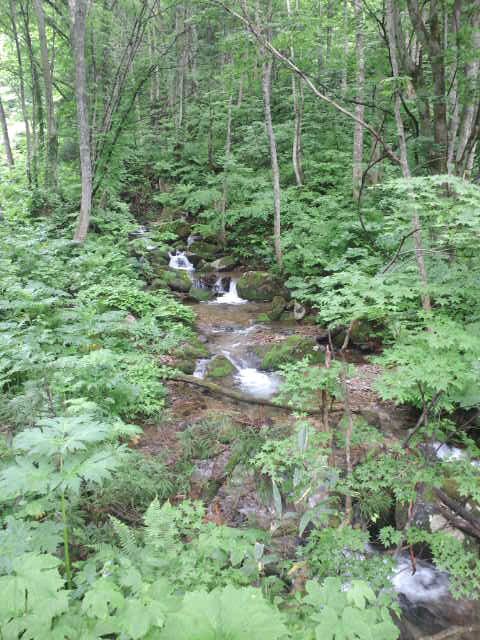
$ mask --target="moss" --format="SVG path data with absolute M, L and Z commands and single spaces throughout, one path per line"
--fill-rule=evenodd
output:
M 265 349 L 262 349 L 260 354 L 262 357 L 261 368 L 266 370 L 279 368 L 282 365 L 297 361 L 302 359 L 306 356 L 310 356 L 310 360 L 312 364 L 320 364 L 324 362 L 324 352 L 318 348 L 318 346 L 312 338 L 301 336 L 293 335 L 278 343 L 269 346 Z
M 210 289 L 204 288 L 191 287 L 189 291 L 189 297 L 193 300 L 198 302 L 202 302 L 211 300 L 214 296 L 213 292 Z
M 178 270 L 166 270 L 161 273 L 160 280 L 166 284 L 171 290 L 185 293 L 189 291 L 192 285 L 189 275 L 186 271 Z
M 286 307 L 287 303 L 283 296 L 274 296 L 272 303 L 272 307 L 269 316 L 272 321 L 280 320 L 284 311 Z
M 219 246 L 209 243 L 202 241 L 194 241 L 189 248 L 190 252 L 203 259 L 209 261 L 213 260 L 216 255 L 219 251 Z
M 233 364 L 226 357 L 222 355 L 218 355 L 212 360 L 208 366 L 207 371 L 207 377 L 215 379 L 219 379 L 227 377 L 233 374 L 236 370 Z
M 238 295 L 245 299 L 255 301 L 272 301 L 274 297 L 282 293 L 283 289 L 281 285 L 272 275 L 267 272 L 255 271 L 249 271 L 242 275 L 237 284 Z
M 210 266 L 213 270 L 217 272 L 228 271 L 232 270 L 238 265 L 238 261 L 235 257 L 229 256 L 224 256 L 212 262 Z
M 198 359 L 208 357 L 209 353 L 205 345 L 196 337 L 192 337 L 189 343 L 185 343 L 175 350 L 174 355 L 177 361 L 176 364 L 177 368 L 183 372 L 191 375 L 195 371 L 196 365 Z

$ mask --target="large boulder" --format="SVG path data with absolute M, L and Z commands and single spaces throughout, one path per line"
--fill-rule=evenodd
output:
M 232 363 L 229 359 L 222 355 L 216 355 L 210 362 L 207 367 L 207 378 L 217 381 L 232 376 L 236 370 L 235 366 Z
M 193 374 L 196 368 L 197 360 L 208 357 L 209 353 L 207 347 L 196 337 L 192 337 L 188 343 L 184 343 L 175 349 L 174 354 L 173 354 L 176 360 L 176 367 L 184 373 L 191 375 Z
M 185 293 L 189 292 L 192 285 L 191 279 L 186 271 L 182 270 L 165 270 L 159 277 L 160 282 L 162 282 L 169 288 L 173 291 L 178 292 Z
M 275 321 L 280 320 L 284 311 L 286 307 L 287 303 L 283 296 L 274 296 L 272 302 L 272 306 L 271 310 L 268 315 L 270 320 Z
M 226 256 L 219 258 L 210 263 L 210 267 L 213 271 L 218 272 L 229 271 L 234 269 L 238 265 L 238 261 L 235 257 L 231 256 Z
M 189 291 L 189 298 L 196 302 L 205 302 L 213 299 L 215 295 L 212 290 L 208 288 L 196 287 L 192 286 Z
M 311 364 L 322 364 L 325 360 L 325 351 L 319 347 L 313 338 L 306 336 L 292 335 L 276 343 L 258 346 L 256 350 L 262 359 L 260 368 L 266 370 L 277 369 L 282 365 L 298 361 L 309 355 Z
M 177 236 L 183 240 L 186 240 L 191 234 L 191 227 L 189 223 L 184 220 L 180 219 L 173 223 L 174 232 L 178 235 Z
M 168 266 L 170 260 L 169 249 L 157 247 L 148 254 L 148 259 L 154 271 L 159 268 L 163 270 L 163 268 Z
M 274 276 L 267 272 L 255 271 L 248 271 L 242 275 L 237 284 L 237 290 L 240 297 L 247 300 L 254 301 L 272 301 L 274 297 L 283 293 L 283 289 Z
M 189 251 L 194 254 L 200 258 L 210 262 L 214 260 L 220 249 L 218 245 L 210 243 L 200 240 L 194 242 L 189 246 Z

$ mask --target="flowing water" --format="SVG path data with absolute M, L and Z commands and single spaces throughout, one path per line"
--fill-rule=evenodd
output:
M 201 287 L 210 286 L 216 294 L 216 298 L 208 302 L 199 303 L 194 306 L 198 320 L 198 326 L 206 341 L 211 356 L 198 360 L 194 376 L 204 379 L 210 361 L 217 355 L 223 355 L 234 365 L 235 371 L 230 383 L 250 396 L 258 398 L 272 398 L 279 389 L 281 378 L 277 373 L 259 370 L 260 359 L 255 350 L 256 345 L 267 337 L 286 329 L 270 323 L 266 324 L 258 322 L 258 317 L 270 309 L 268 304 L 251 302 L 241 299 L 237 290 L 238 274 L 232 273 L 217 274 L 213 285 L 208 285 L 192 276 L 194 285 Z M 472 618 L 472 603 L 465 601 L 455 601 L 450 594 L 448 575 L 426 561 L 416 560 L 416 572 L 412 571 L 411 559 L 406 554 L 398 559 L 392 583 L 398 595 L 404 615 L 401 622 L 402 631 L 401 640 L 414 640 L 456 624 L 464 624 L 463 615 Z M 461 450 L 437 442 L 436 453 L 440 459 L 463 458 Z M 194 269 L 183 252 L 178 252 L 171 256 L 171 267 L 186 270 L 193 274 Z M 476 636 L 460 636 L 466 640 L 476 640 Z

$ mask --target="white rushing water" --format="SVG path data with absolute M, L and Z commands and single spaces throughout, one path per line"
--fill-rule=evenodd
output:
M 430 602 L 449 596 L 449 581 L 448 574 L 425 562 L 417 560 L 415 573 L 412 573 L 412 567 L 410 559 L 406 556 L 399 559 L 395 571 L 392 582 L 396 592 L 404 596 L 412 603 Z
M 214 303 L 235 305 L 242 304 L 246 303 L 247 301 L 239 297 L 237 290 L 237 283 L 235 279 L 231 277 L 228 291 L 217 297 L 213 302 Z
M 280 385 L 280 378 L 277 374 L 264 372 L 252 367 L 246 367 L 238 370 L 235 379 L 239 386 L 244 392 L 249 394 L 254 397 L 266 399 L 272 397 L 276 392 Z
M 176 253 L 174 254 L 169 253 L 170 258 L 169 267 L 176 269 L 189 271 L 191 272 L 196 270 L 193 265 L 188 259 L 184 252 L 176 251 Z

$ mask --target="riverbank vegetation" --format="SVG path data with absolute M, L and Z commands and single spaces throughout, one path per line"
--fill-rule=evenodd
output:
M 477 0 L 438 2 L 345 0 L 165 1 L 1 0 L 0 115 L 3 137 L 0 183 L 0 639 L 117 639 L 408 640 L 478 637 L 480 577 L 480 290 L 479 234 L 480 6 Z M 215 339 L 231 334 L 244 346 L 240 354 Z

